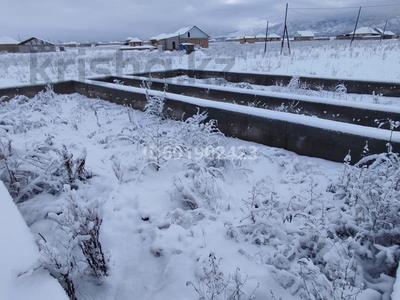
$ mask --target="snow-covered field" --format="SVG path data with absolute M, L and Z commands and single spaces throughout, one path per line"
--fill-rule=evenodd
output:
M 257 72 L 265 72 L 296 75 L 312 75 L 333 77 L 356 78 L 373 80 L 400 81 L 400 44 L 398 40 L 380 42 L 376 41 L 357 41 L 350 49 L 348 41 L 292 42 L 293 54 L 280 56 L 280 44 L 276 42 L 268 43 L 268 53 L 264 55 L 264 43 L 242 45 L 235 43 L 219 43 L 211 44 L 209 49 L 200 50 L 189 56 L 177 52 L 139 51 L 132 51 L 118 52 L 114 47 L 83 48 L 79 50 L 69 48 L 66 52 L 37 54 L 0 54 L 0 86 L 13 85 L 20 83 L 30 83 L 36 81 L 42 81 L 72 79 L 83 79 L 88 76 L 115 74 L 124 74 L 161 69 L 182 68 L 191 68 Z
M 392 153 L 365 158 L 365 163 L 353 167 L 348 164 L 349 157 L 341 164 L 299 156 L 289 152 L 224 137 L 218 131 L 213 122 L 204 123 L 204 115 L 199 114 L 183 122 L 164 120 L 161 114 L 162 98 L 149 97 L 146 112 L 140 112 L 99 100 L 88 99 L 79 95 L 57 95 L 48 90 L 31 99 L 22 96 L 0 105 L 0 179 L 5 183 L 38 242 L 41 255 L 40 265 L 58 279 L 64 288 L 79 299 L 376 299 L 390 299 L 399 253 L 398 240 L 400 193 L 398 186 L 400 157 Z
M 370 156 L 366 146 L 363 160 L 354 166 L 350 165 L 351 157 L 347 156 L 342 164 L 301 156 L 282 150 L 225 137 L 219 132 L 215 121 L 205 122 L 206 116 L 201 112 L 184 122 L 167 120 L 162 117 L 163 93 L 150 93 L 145 113 L 79 95 L 58 95 L 49 90 L 29 99 L 21 95 L 9 101 L 0 100 L 0 176 L 37 241 L 39 256 L 31 243 L 26 249 L 27 261 L 8 260 L 4 254 L 0 273 L 11 284 L 19 284 L 15 274 L 23 274 L 22 280 L 32 283 L 47 272 L 57 279 L 72 299 L 188 299 L 217 300 L 270 299 L 323 300 L 327 299 L 388 300 L 392 294 L 400 252 L 400 157 L 388 148 L 388 153 Z M 119 53 L 112 48 L 69 50 L 63 53 L 30 54 L 0 54 L 0 86 L 69 79 L 83 79 L 88 76 L 123 74 L 160 69 L 193 68 L 259 72 L 400 81 L 400 45 L 398 41 L 358 42 L 350 49 L 347 41 L 293 43 L 293 56 L 279 56 L 279 43 L 268 43 L 268 54 L 263 56 L 264 44 L 244 45 L 220 42 L 188 56 L 181 53 L 134 51 Z M 322 97 L 329 100 L 376 103 L 374 96 L 310 91 L 291 85 L 284 87 L 238 86 L 216 79 L 200 83 L 232 87 L 249 88 L 306 97 Z M 396 104 L 396 99 L 378 97 L 379 104 Z M 0 229 L 1 237 L 10 233 Z

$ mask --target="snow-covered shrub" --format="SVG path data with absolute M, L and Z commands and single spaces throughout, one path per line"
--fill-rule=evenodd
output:
M 283 235 L 283 233 L 280 226 L 274 226 L 284 222 L 285 207 L 281 205 L 278 197 L 273 189 L 273 185 L 268 178 L 256 182 L 249 193 L 248 198 L 244 200 L 247 210 L 238 227 L 244 236 L 256 244 L 261 245 L 269 243 L 274 239 Z
M 67 146 L 63 145 L 61 152 L 62 157 L 66 175 L 68 182 L 71 186 L 74 186 L 76 181 L 81 180 L 79 181 L 84 181 L 88 179 L 91 175 L 87 172 L 85 168 L 86 158 L 86 149 L 84 149 L 78 157 L 74 161 L 72 153 L 68 151 Z
M 138 133 L 140 137 L 140 142 L 144 148 L 144 154 L 147 161 L 147 165 L 158 171 L 171 159 L 177 155 L 182 151 L 182 144 L 179 136 L 174 135 L 174 130 L 170 130 L 165 126 L 165 122 L 163 119 L 163 111 L 165 99 L 165 96 L 156 96 L 150 95 L 148 91 L 146 90 L 147 103 L 145 109 L 147 117 L 145 124 L 139 124 Z
M 112 169 L 116 178 L 120 184 L 124 183 L 126 179 L 125 178 L 125 171 L 123 167 L 119 158 L 114 156 L 112 156 L 111 159 Z
M 198 276 L 198 286 L 189 281 L 185 284 L 188 286 L 192 286 L 198 295 L 200 300 L 209 300 L 226 299 L 227 288 L 229 284 L 228 280 L 225 275 L 220 269 L 220 259 L 217 259 L 213 253 L 210 253 L 208 261 L 203 263 L 201 272 Z
M 308 206 L 296 207 L 290 215 L 298 215 L 293 221 L 299 227 L 299 231 L 292 231 L 282 230 L 279 243 L 273 243 L 269 240 L 268 245 L 287 245 L 276 249 L 268 262 L 277 268 L 277 280 L 287 289 L 304 299 L 356 299 L 357 295 L 367 286 L 372 286 L 386 298 L 388 291 L 383 286 L 390 286 L 390 275 L 394 274 L 400 254 L 399 247 L 400 237 L 398 228 L 400 207 L 398 186 L 400 161 L 398 154 L 390 152 L 381 154 L 366 156 L 354 166 L 350 165 L 351 159 L 350 153 L 346 156 L 343 173 L 337 185 L 328 187 L 329 191 L 335 194 L 336 201 L 340 201 L 339 209 L 330 211 L 322 207 L 319 213 Z M 268 219 L 262 220 L 271 226 L 265 230 L 271 235 L 276 230 Z M 368 154 L 367 146 L 364 152 Z
M 18 165 L 15 158 L 15 154 L 13 149 L 11 140 L 7 138 L 0 137 L 0 178 L 8 187 L 9 192 L 13 196 L 18 195 L 20 188 L 19 180 L 18 180 L 16 172 L 18 167 Z
M 78 198 L 75 192 L 70 190 L 68 186 L 66 186 L 66 190 L 68 197 L 68 202 L 62 212 L 49 214 L 49 216 L 52 220 L 56 221 L 71 238 L 71 243 L 80 249 L 92 274 L 98 279 L 100 279 L 108 275 L 108 271 L 107 260 L 102 249 L 102 245 L 100 241 L 100 228 L 102 223 L 102 219 L 99 214 L 97 202 L 90 202 L 84 198 L 80 197 Z
M 342 84 L 338 84 L 335 88 L 335 92 L 341 94 L 347 94 L 347 88 L 344 84 L 340 83 Z
M 300 102 L 296 101 L 298 102 L 291 102 L 291 103 L 287 105 L 283 103 L 278 107 L 274 109 L 274 110 L 282 112 L 287 112 L 292 113 L 301 114 L 303 108 L 299 107 Z
M 303 300 L 310 300 L 335 299 L 333 289 L 331 283 L 327 279 L 320 271 L 318 267 L 313 264 L 309 259 L 303 258 L 296 262 L 289 271 L 283 270 L 276 271 L 275 277 L 280 284 L 292 294 Z
M 149 115 L 158 117 L 162 117 L 165 101 L 165 95 L 160 95 L 162 96 L 156 95 L 151 95 L 149 91 L 150 91 L 151 87 L 151 82 L 149 82 L 145 85 L 146 91 L 146 96 L 147 102 L 145 106 L 145 113 L 149 114 Z
M 207 113 L 198 111 L 196 114 L 186 119 L 180 127 L 179 133 L 182 139 L 188 147 L 193 148 L 201 150 L 208 146 L 217 146 L 220 139 L 223 135 L 218 129 L 216 120 L 211 120 L 207 121 L 208 116 Z
M 358 234 L 364 237 L 372 240 L 381 237 L 390 232 L 398 234 L 397 229 L 400 224 L 400 158 L 398 154 L 390 152 L 377 155 L 366 156 L 353 166 L 345 166 L 344 180 L 338 186 L 335 197 L 344 201 L 347 205 L 348 212 L 358 229 Z M 379 242 L 385 244 L 392 242 L 380 240 Z
M 287 86 L 288 89 L 294 91 L 297 89 L 305 88 L 305 86 L 302 86 L 300 79 L 298 76 L 295 76 L 291 78 Z
M 52 145 L 51 139 L 46 140 L 45 144 L 40 144 L 26 153 L 20 154 L 15 150 L 13 150 L 11 140 L 0 139 L 0 178 L 7 186 L 11 194 L 16 202 L 26 201 L 34 196 L 43 192 L 54 194 L 60 193 L 64 184 L 69 184 L 76 188 L 77 181 L 85 181 L 93 175 L 85 169 L 86 155 L 85 149 L 75 160 L 72 154 L 65 145 L 60 150 Z
M 42 236 L 40 240 L 38 241 L 40 254 L 40 260 L 42 267 L 49 271 L 52 276 L 58 280 L 66 292 L 70 300 L 77 300 L 74 278 L 78 272 L 78 265 L 73 254 L 73 244 L 69 241 L 63 243 L 59 242 L 55 245 L 51 244 Z
M 54 145 L 52 134 L 47 134 L 47 138 L 42 142 L 38 142 L 34 144 L 25 151 L 14 149 L 14 134 L 18 134 L 25 133 L 29 131 L 46 126 L 50 122 L 67 124 L 58 117 L 52 119 L 49 115 L 49 111 L 59 112 L 60 106 L 60 100 L 64 100 L 63 96 L 59 96 L 55 94 L 51 87 L 47 87 L 45 91 L 40 92 L 31 99 L 23 96 L 18 96 L 5 103 L 2 112 L 2 119 L 0 122 L 0 178 L 6 185 L 10 193 L 16 202 L 21 202 L 27 200 L 40 193 L 45 192 L 55 194 L 60 192 L 63 185 L 67 183 L 75 185 L 77 181 L 84 181 L 90 177 L 90 173 L 85 170 L 86 154 L 84 150 L 81 155 L 74 159 L 66 146 L 58 147 Z
M 336 248 L 339 246 L 335 245 L 331 249 L 326 252 L 322 261 L 318 264 L 313 259 L 305 257 L 301 257 L 295 260 L 286 262 L 285 267 L 280 267 L 275 263 L 276 268 L 273 272 L 276 279 L 282 287 L 286 289 L 292 294 L 304 300 L 320 300 L 324 299 L 341 300 L 355 300 L 364 287 L 362 280 L 362 270 L 357 264 L 355 256 L 348 256 L 348 253 L 344 253 Z
M 343 240 L 338 237 L 334 229 L 329 223 L 336 220 L 335 218 L 330 219 L 329 211 L 316 205 L 318 194 L 313 193 L 313 186 L 311 182 L 307 197 L 300 195 L 288 199 L 282 199 L 274 190 L 272 177 L 254 183 L 245 202 L 244 216 L 236 226 L 228 225 L 228 236 L 237 241 L 249 241 L 267 250 L 266 263 L 274 267 L 274 272 L 277 282 L 292 294 L 304 300 L 315 299 L 333 299 L 337 300 L 354 299 L 364 287 L 363 272 L 357 254 L 359 248 L 358 241 L 353 239 Z
M 221 197 L 221 191 L 218 184 L 222 177 L 221 170 L 207 165 L 201 162 L 192 162 L 187 164 L 187 170 L 184 176 L 176 178 L 174 182 L 175 189 L 172 195 L 172 199 L 181 203 L 185 209 L 189 209 L 193 210 L 199 208 L 206 208 L 215 211 L 219 204 Z
M 254 291 L 248 296 L 245 290 L 245 287 L 247 280 L 241 273 L 239 268 L 236 269 L 234 274 L 225 274 L 221 269 L 221 260 L 216 257 L 214 253 L 210 253 L 208 259 L 203 261 L 201 269 L 197 275 L 197 282 L 196 284 L 190 281 L 186 282 L 186 286 L 191 286 L 198 295 L 198 300 L 249 300 L 254 299 Z
M 175 157 L 179 157 L 180 153 L 182 152 L 183 148 L 181 141 L 178 136 L 174 136 L 172 133 L 163 127 L 166 125 L 161 123 L 148 128 L 142 128 L 143 132 L 143 142 L 145 149 L 145 155 L 149 166 L 153 167 L 157 172 L 170 160 Z
M 41 128 L 47 125 L 45 118 L 46 113 L 49 107 L 56 110 L 58 107 L 58 103 L 53 103 L 56 96 L 51 86 L 47 86 L 45 90 L 40 92 L 32 98 L 20 95 L 3 104 L 2 106 L 2 118 L 0 121 L 0 130 L 3 130 L 9 134 L 18 133 L 25 133 L 36 128 Z M 14 113 L 18 110 L 18 114 Z
M 363 279 L 369 285 L 374 285 L 377 290 L 387 295 L 387 290 L 379 286 L 390 284 L 390 277 L 395 274 L 400 254 L 400 222 L 399 218 L 400 210 L 400 158 L 398 154 L 391 151 L 391 147 L 387 147 L 389 151 L 385 153 L 366 156 L 353 166 L 345 164 L 342 178 L 333 190 L 336 200 L 344 203 L 341 210 L 340 219 L 336 221 L 335 234 L 344 241 L 354 240 L 355 256 L 363 268 Z

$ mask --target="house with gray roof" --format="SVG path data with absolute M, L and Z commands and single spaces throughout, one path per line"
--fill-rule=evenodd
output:
M 209 44 L 209 35 L 202 30 L 196 26 L 188 26 L 190 27 L 185 27 L 178 30 L 176 32 L 167 34 L 163 33 L 153 37 L 149 39 L 153 45 L 159 47 L 163 50 L 179 50 L 181 45 L 190 43 L 195 45 L 195 46 L 204 48 L 208 48 Z

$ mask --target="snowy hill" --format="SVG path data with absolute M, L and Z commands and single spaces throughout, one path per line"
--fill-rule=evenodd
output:
M 290 36 L 297 31 L 311 30 L 317 34 L 317 36 L 335 36 L 339 34 L 353 32 L 355 23 L 354 17 L 346 17 L 348 18 L 334 19 L 335 18 L 316 21 L 307 21 L 289 22 L 288 27 Z M 371 17 L 366 18 L 360 18 L 359 27 L 367 26 L 375 28 L 384 28 L 386 19 Z M 246 35 L 250 35 L 265 34 L 265 26 L 260 26 L 260 25 L 249 29 L 237 31 L 227 34 L 227 37 L 234 37 Z M 399 16 L 389 19 L 387 29 L 398 34 L 400 33 L 400 16 Z M 283 29 L 283 23 L 275 24 L 271 25 L 268 31 L 282 35 Z

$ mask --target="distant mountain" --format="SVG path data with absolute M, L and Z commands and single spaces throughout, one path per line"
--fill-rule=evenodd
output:
M 317 36 L 335 36 L 340 34 L 352 32 L 355 24 L 355 19 L 354 18 L 333 19 L 329 19 L 318 21 L 308 21 L 288 22 L 288 26 L 289 34 L 292 35 L 297 31 L 306 30 L 314 31 Z M 258 26 L 250 29 L 238 31 L 227 34 L 227 37 L 238 37 L 246 35 L 252 36 L 259 34 L 265 34 L 266 27 Z M 360 20 L 359 27 L 366 26 L 383 29 L 385 25 L 386 20 L 381 18 L 368 17 Z M 400 16 L 391 18 L 388 22 L 387 30 L 395 32 L 396 34 L 400 34 Z M 283 28 L 283 23 L 271 25 L 269 31 L 272 33 L 276 33 L 282 36 Z

